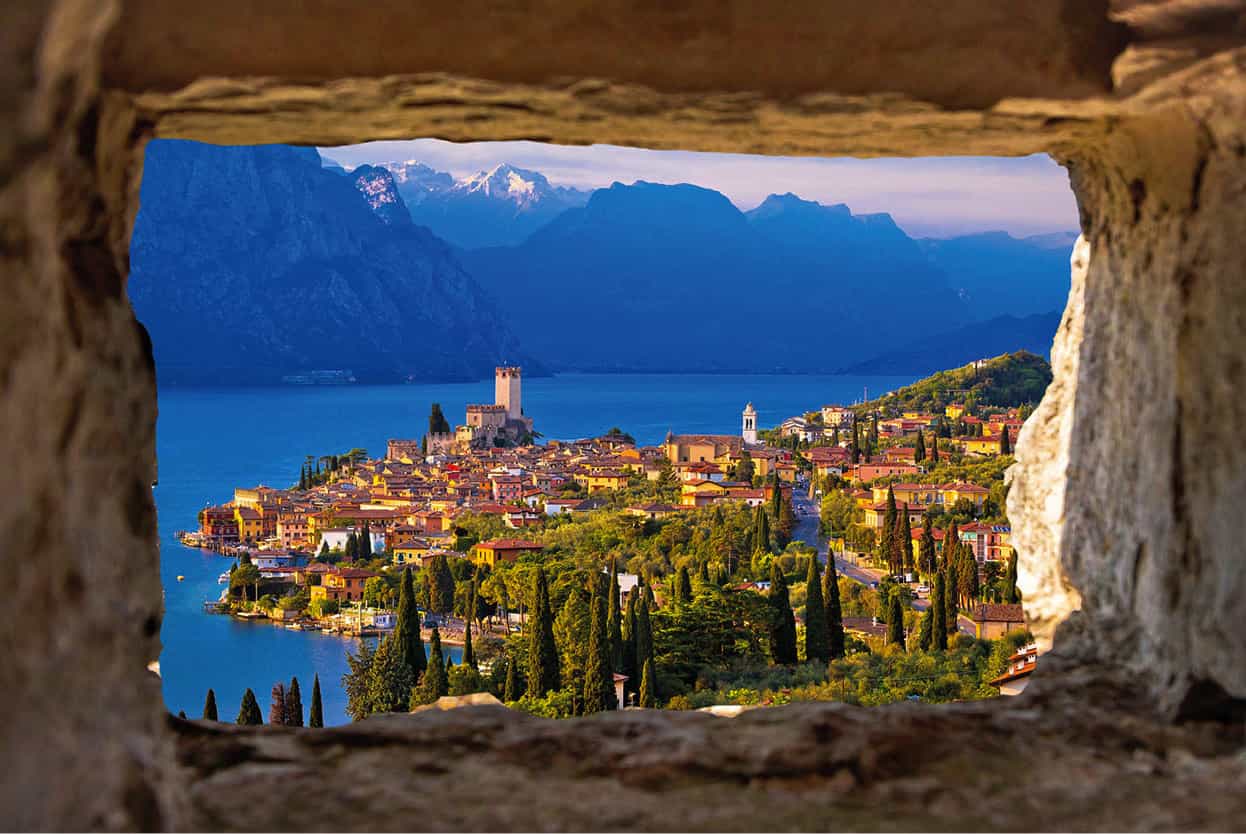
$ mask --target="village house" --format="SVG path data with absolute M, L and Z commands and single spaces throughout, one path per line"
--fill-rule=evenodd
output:
M 821 409 L 821 413 L 824 425 L 828 427 L 833 426 L 846 427 L 850 427 L 856 417 L 851 409 L 839 406 L 829 405 L 824 405 Z
M 848 479 L 860 483 L 869 483 L 879 478 L 898 476 L 904 477 L 918 474 L 920 470 L 916 465 L 904 463 L 869 462 L 854 465 L 846 472 Z
M 996 639 L 1011 631 L 1026 628 L 1024 613 L 1021 604 L 980 603 L 972 608 L 968 616 L 974 625 L 975 635 L 978 639 Z
M 627 514 L 652 520 L 660 520 L 680 512 L 682 508 L 669 504 L 656 502 L 646 504 L 630 506 L 623 511 Z
M 1027 686 L 1030 678 L 1036 667 L 1038 652 L 1036 643 L 1031 643 L 1020 648 L 1008 658 L 1008 665 L 1002 674 L 991 680 L 990 684 L 999 688 L 1001 696 L 1013 696 L 1021 694 Z
M 370 571 L 354 568 L 341 568 L 324 573 L 321 578 L 321 584 L 310 586 L 310 598 L 314 603 L 318 600 L 327 600 L 337 602 L 362 600 L 366 581 L 378 575 Z
M 516 539 L 497 539 L 479 543 L 471 548 L 469 556 L 475 564 L 494 568 L 499 564 L 505 562 L 514 562 L 524 553 L 538 553 L 544 548 L 540 543 L 531 541 Z
M 664 453 L 672 463 L 718 461 L 728 457 L 738 459 L 743 446 L 742 437 L 733 435 L 678 435 L 669 432 L 663 444 Z

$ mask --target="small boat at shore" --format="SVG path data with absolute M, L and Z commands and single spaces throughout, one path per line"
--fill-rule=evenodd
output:
M 177 579 L 178 583 L 184 581 L 185 577 L 184 575 L 177 575 L 176 579 Z
M 228 583 L 230 579 L 230 575 L 227 571 L 218 576 L 218 584 L 224 584 Z

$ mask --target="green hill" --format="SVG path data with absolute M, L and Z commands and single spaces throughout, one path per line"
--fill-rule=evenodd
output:
M 1038 403 L 1052 379 L 1051 367 L 1045 359 L 1027 351 L 1020 351 L 976 362 L 957 368 L 939 372 L 889 394 L 856 407 L 857 414 L 867 414 L 876 409 L 887 415 L 908 411 L 940 411 L 948 404 L 961 403 L 971 407 L 991 407 L 1006 408 Z

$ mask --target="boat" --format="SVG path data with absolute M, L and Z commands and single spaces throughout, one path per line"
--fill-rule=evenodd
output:
M 185 579 L 184 575 L 179 575 L 176 577 L 178 582 L 182 582 Z
M 227 571 L 218 576 L 218 584 L 227 584 L 230 579 L 230 575 Z

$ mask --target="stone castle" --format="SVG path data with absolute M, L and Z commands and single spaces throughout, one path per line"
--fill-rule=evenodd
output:
M 462 453 L 469 450 L 501 446 L 523 445 L 532 441 L 533 423 L 531 418 L 524 416 L 522 406 L 522 368 L 515 366 L 503 366 L 495 368 L 495 400 L 493 404 L 471 404 L 466 406 L 465 423 L 456 427 L 454 433 L 430 433 L 426 435 L 426 447 L 428 454 Z

